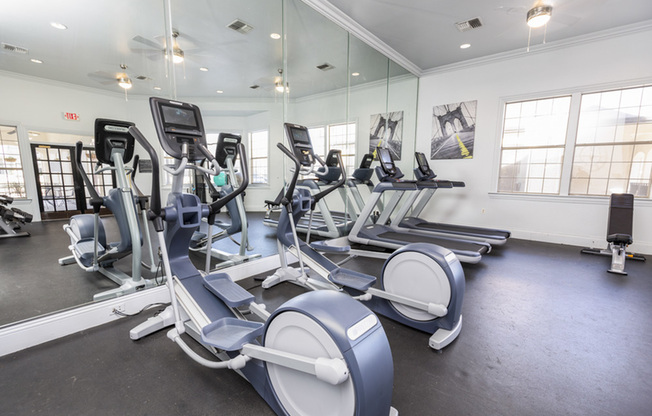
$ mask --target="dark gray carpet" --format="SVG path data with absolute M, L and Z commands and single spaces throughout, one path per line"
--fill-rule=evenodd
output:
M 652 361 L 648 355 L 652 348 L 650 317 L 652 310 L 652 264 L 627 261 L 628 277 L 606 273 L 610 258 L 582 255 L 577 247 L 513 240 L 485 257 L 479 265 L 464 265 L 467 283 L 463 309 L 464 323 L 459 339 L 439 353 L 427 347 L 428 336 L 382 318 L 393 351 L 395 370 L 393 405 L 404 415 L 649 415 L 652 404 Z M 0 415 L 50 414 L 55 415 L 209 415 L 264 415 L 273 413 L 242 378 L 230 371 L 205 369 L 190 361 L 162 332 L 137 342 L 129 341 L 128 330 L 145 318 L 136 316 L 0 358 Z M 273 309 L 284 296 L 291 296 L 303 290 L 286 283 L 261 295 Z M 346 267 L 378 270 L 378 262 L 348 263 Z

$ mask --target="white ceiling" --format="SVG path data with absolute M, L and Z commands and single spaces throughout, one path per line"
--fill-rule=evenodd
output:
M 29 49 L 29 54 L 18 54 L 0 49 L 0 70 L 120 93 L 116 78 L 122 63 L 135 84 L 128 94 L 169 96 L 175 88 L 179 96 L 197 97 L 278 98 L 273 88 L 274 78 L 283 66 L 283 42 L 269 38 L 271 32 L 282 33 L 283 11 L 281 0 L 172 0 L 172 26 L 179 31 L 178 41 L 186 56 L 185 64 L 172 66 L 176 76 L 172 77 L 164 56 L 165 14 L 162 0 L 23 0 L 3 2 L 0 14 L 0 42 Z M 363 39 L 374 44 L 416 74 L 434 68 L 509 51 L 524 51 L 529 37 L 524 16 L 535 0 L 330 0 L 302 0 L 321 9 L 333 10 Z M 387 76 L 386 59 L 360 40 L 348 38 L 342 29 L 298 0 L 284 3 L 288 56 L 286 67 L 292 95 L 297 97 L 340 88 L 351 83 L 372 82 Z M 548 44 L 620 27 L 652 22 L 652 0 L 548 0 L 553 6 L 552 18 L 545 32 Z M 482 28 L 460 33 L 454 23 L 479 16 L 483 24 Z M 255 29 L 245 36 L 225 27 L 237 17 L 252 25 Z M 532 32 L 532 44 L 536 47 L 543 42 L 543 28 Z M 315 68 L 325 61 L 337 68 L 323 73 Z M 56 30 L 49 25 L 54 21 L 66 24 L 69 30 Z M 348 79 L 347 66 L 362 76 Z M 406 73 L 395 65 L 388 69 L 394 74 Z M 459 49 L 461 43 L 471 43 L 470 49 Z M 41 59 L 42 65 L 31 62 L 32 58 Z M 209 67 L 209 72 L 200 72 L 199 67 Z M 258 83 L 261 88 L 254 90 L 248 87 Z M 148 78 L 137 81 L 139 74 Z
M 527 11 L 535 5 L 542 4 L 553 6 L 552 16 L 545 31 L 546 43 L 552 43 L 652 20 L 652 0 L 330 0 L 331 4 L 340 10 L 423 71 L 468 60 L 511 51 L 526 50 L 528 41 Z M 454 23 L 468 20 L 479 17 L 483 27 L 464 32 L 458 31 Z M 544 37 L 544 28 L 532 30 L 531 42 L 534 46 L 542 44 Z M 471 43 L 471 48 L 460 49 L 460 44 Z

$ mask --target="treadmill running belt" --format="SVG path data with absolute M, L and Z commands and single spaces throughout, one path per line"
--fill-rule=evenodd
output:
M 483 245 L 470 243 L 463 241 L 449 240 L 439 239 L 412 233 L 401 233 L 390 231 L 389 231 L 378 234 L 378 238 L 405 242 L 408 243 L 431 243 L 439 245 L 454 251 L 472 251 L 477 252 L 480 254 L 484 254 L 488 252 L 488 248 Z

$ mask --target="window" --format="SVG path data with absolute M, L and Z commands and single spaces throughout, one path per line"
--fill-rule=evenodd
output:
M 315 153 L 324 159 L 330 149 L 337 149 L 341 150 L 342 158 L 348 176 L 352 173 L 355 168 L 356 129 L 356 123 L 342 123 L 310 128 L 309 132 Z
M 569 193 L 573 195 L 609 195 L 613 193 L 630 193 L 640 197 L 649 197 L 652 168 L 652 86 L 593 93 L 582 95 Z
M 250 177 L 250 183 L 255 184 L 267 184 L 269 176 L 268 170 L 269 138 L 269 132 L 265 130 L 251 132 L 249 135 L 249 155 Z
M 26 198 L 25 183 L 21 161 L 18 140 L 17 127 L 0 125 L 0 194 L 18 198 Z
M 550 194 L 559 194 L 563 161 L 571 98 L 570 96 L 506 103 L 502 137 L 500 171 L 499 175 L 498 192 Z

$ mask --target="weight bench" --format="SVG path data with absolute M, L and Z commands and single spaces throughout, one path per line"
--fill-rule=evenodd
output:
M 609 244 L 608 249 L 584 248 L 581 253 L 611 256 L 612 260 L 611 266 L 608 272 L 617 274 L 626 275 L 625 269 L 625 259 L 628 258 L 635 260 L 645 261 L 645 257 L 639 254 L 626 252 L 627 246 L 633 243 L 632 235 L 633 223 L 633 216 L 634 196 L 631 194 L 612 194 L 610 201 L 607 236 L 606 240 Z

